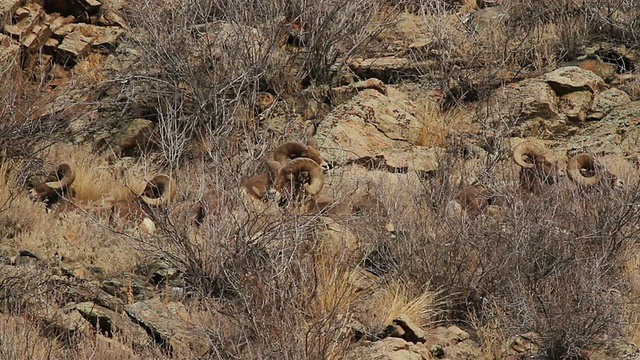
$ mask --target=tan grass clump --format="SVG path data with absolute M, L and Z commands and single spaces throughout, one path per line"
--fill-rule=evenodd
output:
M 23 360 L 41 360 L 57 358 L 58 359 L 66 358 L 62 344 L 55 340 L 49 339 L 40 335 L 40 330 L 39 326 L 31 321 L 21 317 L 0 314 L 0 347 L 0 358 L 4 359 Z
M 430 325 L 434 320 L 439 311 L 440 302 L 439 297 L 439 292 L 427 289 L 416 295 L 407 285 L 397 281 L 393 281 L 377 290 L 367 302 L 366 307 L 368 310 L 363 314 L 368 317 L 361 321 L 374 329 L 381 329 L 390 324 L 401 315 L 405 315 L 416 324 L 422 327 Z
M 450 133 L 457 126 L 467 121 L 468 117 L 460 108 L 454 108 L 444 112 L 440 111 L 440 107 L 433 99 L 426 99 L 416 101 L 416 116 L 422 124 L 422 130 L 415 141 L 415 145 L 431 147 L 443 147 L 447 145 L 447 140 Z
M 29 197 L 26 189 L 19 182 L 20 171 L 24 164 L 19 161 L 5 160 L 0 165 L 0 220 L 2 227 L 0 234 L 4 233 L 5 236 L 12 237 L 18 236 L 22 233 L 30 231 L 35 228 L 42 226 L 46 226 L 46 221 L 39 215 L 45 213 L 44 204 L 33 202 Z

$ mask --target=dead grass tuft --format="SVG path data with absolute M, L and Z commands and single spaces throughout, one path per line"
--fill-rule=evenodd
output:
M 388 325 L 393 323 L 393 320 L 402 315 L 406 315 L 410 319 L 418 326 L 425 327 L 432 325 L 441 310 L 440 294 L 436 291 L 431 290 L 426 285 L 424 291 L 416 293 L 413 285 L 402 284 L 400 281 L 392 281 L 378 288 L 364 305 L 366 310 L 361 321 L 371 329 L 375 329 L 379 331 Z
M 63 345 L 57 341 L 49 339 L 40 335 L 40 327 L 29 320 L 22 317 L 0 314 L 0 344 L 0 358 L 6 359 L 25 360 L 41 360 L 56 358 L 62 359 L 66 357 Z

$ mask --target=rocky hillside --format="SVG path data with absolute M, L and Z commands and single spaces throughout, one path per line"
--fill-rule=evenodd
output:
M 239 1 L 1 0 L 0 5 L 0 99 L 0 359 L 326 359 L 640 359 L 640 247 L 640 73 L 640 1 L 403 0 Z

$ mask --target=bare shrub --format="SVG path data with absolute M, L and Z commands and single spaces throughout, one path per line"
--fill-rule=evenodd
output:
M 416 225 L 406 235 L 405 241 L 391 244 L 390 249 L 400 274 L 410 283 L 431 282 L 432 286 L 441 287 L 448 302 L 446 319 L 469 319 L 470 313 L 479 326 L 491 323 L 495 331 L 512 336 L 533 331 L 542 338 L 542 349 L 552 358 L 577 358 L 603 335 L 619 336 L 625 323 L 624 309 L 626 287 L 620 269 L 624 256 L 624 248 L 638 236 L 638 188 L 622 193 L 612 191 L 577 195 L 565 188 L 560 188 L 538 196 L 512 195 L 498 215 L 484 215 L 474 219 L 463 218 L 429 222 L 430 228 Z M 420 219 L 429 218 L 429 210 Z
M 0 60 L 0 112 L 0 160 L 9 159 L 28 159 L 33 160 L 34 154 L 38 154 L 57 140 L 68 139 L 71 134 L 65 130 L 70 118 L 66 115 L 78 114 L 73 111 L 78 108 L 71 105 L 63 117 L 51 109 L 56 107 L 54 99 L 65 91 L 60 89 L 56 92 L 46 92 L 42 89 L 32 85 L 21 71 L 18 53 L 13 56 L 10 51 L 4 51 Z M 24 164 L 33 166 L 30 170 L 37 169 L 37 161 L 30 164 Z
M 166 3 L 162 1 L 148 0 L 127 5 L 124 12 L 132 28 L 122 47 L 137 49 L 139 62 L 103 84 L 120 93 L 119 108 L 123 113 L 158 121 L 160 132 L 158 139 L 167 162 L 174 166 L 185 151 L 185 139 L 199 138 L 217 142 L 216 150 L 232 155 L 238 153 L 269 135 L 255 119 L 254 106 L 258 101 L 258 91 L 265 91 L 278 96 L 286 97 L 299 94 L 301 80 L 308 77 L 320 82 L 330 82 L 334 74 L 331 69 L 339 55 L 345 55 L 359 47 L 381 27 L 373 21 L 379 10 L 378 1 L 358 1 L 350 0 L 309 2 L 305 1 L 285 2 L 274 0 L 263 2 L 246 1 L 234 2 L 218 1 Z M 299 47 L 286 45 L 287 30 L 300 25 L 305 46 Z
M 234 222 L 230 213 L 223 210 L 217 215 L 212 215 L 200 230 L 201 234 L 191 237 L 182 232 L 166 231 L 158 240 L 163 242 L 154 249 L 181 271 L 188 286 L 197 294 L 206 298 L 214 296 L 225 304 L 225 312 L 235 324 L 234 336 L 225 335 L 210 328 L 216 353 L 244 357 L 247 352 L 260 357 L 275 357 L 287 359 L 306 358 L 324 358 L 342 351 L 348 338 L 344 331 L 351 318 L 352 307 L 364 293 L 353 283 L 352 271 L 355 265 L 338 248 L 332 249 L 313 235 L 320 225 L 314 218 L 292 214 L 255 213 L 238 217 L 239 223 Z M 243 350 L 239 343 L 246 343 Z
M 414 49 L 409 53 L 419 64 L 429 60 L 437 60 L 433 69 L 422 69 L 421 79 L 443 90 L 448 105 L 454 104 L 460 100 L 473 101 L 486 98 L 492 90 L 506 82 L 522 79 L 529 73 L 535 73 L 552 68 L 560 61 L 570 61 L 587 53 L 586 46 L 602 40 L 633 47 L 637 45 L 637 31 L 638 6 L 635 2 L 605 1 L 569 1 L 561 0 L 500 2 L 499 6 L 475 11 L 463 8 L 459 9 L 449 7 L 445 0 L 419 2 L 419 13 L 423 18 L 426 40 L 424 46 Z
M 62 345 L 55 340 L 45 338 L 40 335 L 40 327 L 32 321 L 20 317 L 5 315 L 0 315 L 0 341 L 3 345 L 0 349 L 0 356 L 3 358 L 20 360 L 23 359 L 49 359 L 53 357 L 64 357 L 64 350 Z

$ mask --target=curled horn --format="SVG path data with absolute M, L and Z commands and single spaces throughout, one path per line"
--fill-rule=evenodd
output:
M 597 167 L 595 159 L 590 154 L 582 153 L 574 156 L 570 159 L 567 165 L 567 172 L 570 179 L 579 186 L 588 187 L 596 184 L 602 179 L 602 174 Z M 594 172 L 595 176 L 587 177 L 583 176 L 580 169 L 585 169 Z
M 154 177 L 146 186 L 141 198 L 145 203 L 151 206 L 159 206 L 166 205 L 172 201 L 175 197 L 177 190 L 176 182 L 168 175 L 164 174 L 159 174 Z M 156 198 L 150 198 L 148 195 L 150 191 L 153 195 L 158 191 L 160 192 L 160 196 Z
M 269 160 L 268 159 L 267 164 L 269 168 L 269 176 L 271 181 L 269 185 L 272 184 L 275 179 L 276 179 L 277 175 L 282 167 L 283 167 L 282 163 L 281 163 L 277 161 Z
M 307 151 L 308 151 L 308 146 L 300 142 L 294 141 L 290 141 L 280 145 L 274 152 L 274 160 L 282 164 L 284 164 L 288 158 L 289 159 L 291 155 L 295 154 L 299 156 Z
M 302 172 L 307 172 L 309 176 L 309 183 L 304 183 L 304 190 L 309 195 L 315 195 L 320 192 L 324 184 L 324 177 L 322 168 L 313 160 L 306 158 L 298 158 L 290 162 L 281 169 L 275 185 L 276 189 L 280 190 L 290 181 L 297 181 L 297 179 Z
M 514 149 L 512 154 L 514 162 L 523 168 L 534 168 L 534 163 L 528 163 L 524 161 L 524 156 L 528 156 L 532 158 L 536 156 L 543 155 L 543 151 L 536 145 L 529 142 L 522 142 Z
M 46 182 L 45 185 L 53 189 L 58 190 L 65 188 L 71 185 L 75 180 L 75 173 L 71 167 L 68 163 L 61 163 L 56 170 L 55 174 L 52 174 L 51 178 L 57 179 L 57 181 Z

